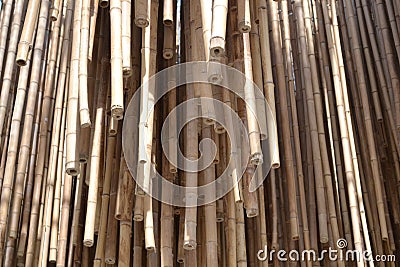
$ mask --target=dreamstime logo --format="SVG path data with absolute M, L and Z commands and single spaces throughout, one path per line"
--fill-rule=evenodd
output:
M 259 113 L 251 107 L 257 107 L 261 103 L 265 108 L 265 116 L 270 125 L 275 126 L 274 116 L 261 90 L 241 72 L 231 67 L 215 62 L 190 62 L 172 66 L 157 73 L 153 76 L 135 92 L 125 112 L 122 136 L 124 154 L 127 165 L 138 186 L 146 193 L 156 199 L 168 204 L 183 207 L 189 207 L 198 206 L 213 202 L 228 193 L 242 177 L 250 159 L 250 143 L 248 130 L 234 109 L 226 102 L 213 98 L 196 96 L 180 103 L 170 111 L 161 128 L 161 137 L 162 151 L 171 166 L 187 174 L 200 172 L 212 164 L 217 152 L 217 147 L 212 138 L 203 138 L 199 143 L 199 159 L 188 158 L 184 156 L 180 149 L 177 137 L 189 122 L 199 119 L 213 121 L 226 131 L 228 145 L 226 170 L 211 183 L 194 187 L 178 185 L 167 179 L 157 172 L 151 152 L 147 151 L 145 145 L 149 143 L 149 136 L 145 130 L 149 123 L 148 119 L 152 117 L 155 105 L 171 90 L 186 85 L 190 90 L 194 90 L 194 86 L 208 86 L 208 90 L 213 90 L 223 88 L 245 102 L 247 111 L 256 121 L 261 132 L 268 133 L 267 138 L 262 141 L 263 154 L 256 168 L 261 168 L 262 172 L 255 171 L 249 186 L 249 191 L 254 191 L 260 186 L 270 170 L 272 159 L 275 153 L 273 144 L 277 144 L 277 137 L 274 131 L 268 131 L 264 123 L 260 123 Z M 254 91 L 255 98 L 259 101 L 256 106 L 254 102 L 248 103 L 249 98 L 244 88 L 249 88 Z M 212 107 L 213 112 L 209 112 L 208 107 Z M 141 143 L 136 142 L 141 135 Z

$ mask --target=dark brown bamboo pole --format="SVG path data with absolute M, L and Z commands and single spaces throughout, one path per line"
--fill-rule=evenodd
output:
M 28 59 L 28 54 L 30 53 L 33 46 L 33 39 L 35 30 L 35 26 L 38 21 L 38 17 L 40 17 L 40 11 L 39 13 L 40 7 L 43 3 L 38 0 L 33 1 L 29 1 L 26 14 L 25 16 L 24 25 L 20 38 L 18 45 L 18 50 L 16 58 L 16 61 L 19 66 L 25 66 Z

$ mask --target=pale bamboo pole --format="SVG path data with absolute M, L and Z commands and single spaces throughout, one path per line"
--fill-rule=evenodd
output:
M 28 54 L 31 52 L 33 44 L 35 28 L 36 24 L 40 18 L 39 8 L 44 3 L 38 0 L 30 1 L 29 0 L 27 10 L 25 16 L 24 24 L 21 35 L 19 40 L 16 61 L 19 66 L 23 66 L 26 65 L 28 58 Z
M 123 70 L 122 47 L 122 7 L 121 0 L 110 0 L 110 24 L 111 56 L 111 114 L 115 119 L 120 120 L 123 118 L 124 107 L 123 90 Z
M 79 86 L 79 60 L 80 38 L 81 10 L 82 0 L 75 1 L 75 3 L 72 33 L 72 40 L 71 59 L 70 66 L 69 85 L 68 96 L 67 119 L 66 141 L 67 145 L 66 150 L 66 172 L 73 176 L 79 175 L 78 147 L 77 148 L 78 136 L 78 108 Z
M 6 52 L 7 48 L 7 44 L 9 27 L 11 18 L 11 14 L 13 3 L 16 1 L 10 0 L 5 0 L 2 5 L 1 14 L 1 18 L 0 39 L 0 73 L 2 73 L 3 72 L 4 56 Z
M 212 13 L 212 25 L 210 43 L 210 55 L 214 57 L 219 57 L 225 55 L 225 45 L 227 21 L 228 0 L 217 0 L 213 2 Z
M 57 177 L 55 189 L 54 200 L 53 205 L 54 207 L 52 217 L 50 238 L 49 261 L 55 263 L 57 259 L 57 254 L 58 232 L 58 228 L 60 216 L 61 200 L 61 191 L 63 182 L 65 179 L 65 173 L 64 164 L 63 164 L 65 160 L 64 155 L 65 148 L 64 145 L 65 136 L 66 104 L 67 106 L 66 96 L 65 97 L 63 107 L 63 112 L 61 125 L 60 138 L 58 152 L 58 159 L 63 159 L 58 161 L 57 166 Z
M 50 13 L 50 17 L 51 21 L 57 21 L 58 17 L 59 17 L 60 7 L 62 7 L 62 1 L 60 0 L 54 0 L 51 7 Z
M 14 195 L 19 197 L 20 204 L 22 201 L 22 191 L 20 194 L 17 189 L 20 184 L 17 179 L 24 179 L 27 174 L 24 196 L 24 205 L 22 213 L 21 224 L 19 235 L 19 240 L 17 256 L 18 264 L 24 266 L 24 258 L 27 239 L 29 224 L 30 213 L 34 179 L 34 169 L 36 165 L 37 145 L 40 117 L 40 112 L 36 112 L 35 115 L 33 110 L 30 115 L 31 117 L 35 116 L 35 124 L 29 128 L 33 128 L 31 151 L 29 153 L 30 142 L 27 150 L 23 154 L 22 140 L 21 145 L 20 156 L 26 153 L 27 155 L 26 161 L 20 161 L 19 167 L 25 162 L 25 169 L 21 172 L 17 169 L 16 186 L 14 190 Z M 13 236 L 13 232 L 17 237 L 18 229 L 18 224 L 10 222 L 9 236 Z M 35 96 L 34 102 L 35 100 L 37 106 L 41 106 L 42 98 L 42 93 L 40 90 L 37 100 Z M 25 117 L 24 128 L 29 123 L 28 119 L 29 117 L 27 108 Z M 14 216 L 19 219 L 19 212 L 17 216 L 12 211 L 11 216 L 12 221 Z M 38 54 L 34 52 L 33 63 L 38 56 Z M 28 97 L 28 105 L 31 100 L 30 91 Z M 34 91 L 34 85 L 29 89 Z M 41 54 L 39 59 L 41 61 Z M 13 200 L 13 206 L 15 201 Z M 28 164 L 28 159 L 29 161 L 29 167 Z M 33 105 L 35 108 L 35 103 Z
M 10 132 L 10 136 L 8 142 L 4 176 L 2 184 L 1 192 L 0 213 L 2 216 L 0 220 L 0 249 L 1 249 L 0 253 L 2 256 L 5 240 L 6 242 L 6 230 L 7 226 L 10 222 L 8 216 L 10 203 L 13 191 L 14 184 L 13 184 L 16 160 L 17 160 L 18 142 L 24 103 L 25 101 L 26 91 L 30 66 L 30 59 L 28 58 L 27 65 L 21 68 L 17 88 L 17 92 L 14 106 L 11 119 Z M 23 186 L 20 183 L 18 186 Z
M 237 27 L 241 33 L 248 33 L 251 31 L 251 27 L 250 8 L 250 0 L 237 0 L 237 10 L 238 14 L 237 23 Z
M 153 209 L 153 202 L 152 197 L 147 194 L 143 197 L 144 204 L 143 202 L 144 210 L 144 227 L 145 245 L 145 249 L 149 252 L 147 253 L 154 251 L 155 253 L 156 247 L 154 233 Z
M 94 240 L 95 215 L 96 211 L 98 193 L 98 189 L 99 177 L 103 174 L 100 171 L 100 166 L 102 163 L 100 162 L 101 156 L 101 144 L 102 136 L 104 132 L 104 125 L 105 105 L 106 91 L 107 87 L 104 83 L 99 89 L 96 109 L 94 130 L 93 141 L 91 149 L 90 158 L 90 165 L 89 174 L 90 172 L 88 199 L 86 216 L 84 238 L 84 245 L 89 247 L 93 246 Z
M 141 178 L 140 173 L 143 170 L 150 167 L 149 162 L 151 155 L 153 139 L 154 117 L 154 112 L 152 109 L 155 103 L 155 86 L 154 82 L 149 82 L 151 77 L 156 73 L 157 40 L 158 2 L 157 0 L 152 0 L 150 8 L 151 18 L 150 26 L 142 30 L 142 41 L 141 82 L 142 82 L 140 104 L 139 134 L 138 155 L 138 175 L 139 179 L 143 179 L 143 190 L 148 192 L 150 180 L 150 172 L 145 172 Z
M 163 3 L 163 24 L 166 26 L 173 26 L 174 22 L 174 0 L 164 0 Z
M 121 35 L 122 49 L 122 61 L 123 77 L 127 77 L 132 75 L 131 60 L 131 0 L 122 0 L 121 2 L 122 14 L 122 31 Z
M 80 125 L 83 128 L 90 127 L 91 123 L 90 116 L 88 100 L 88 60 L 89 38 L 90 16 L 90 0 L 81 0 L 81 8 L 80 31 L 80 36 L 79 59 L 79 72 L 78 76 L 79 82 L 79 103 Z
M 294 171 L 292 150 L 290 138 L 289 115 L 286 105 L 282 104 L 280 112 L 281 117 L 282 137 L 284 148 L 286 178 L 288 183 L 288 193 L 290 209 L 290 230 L 292 239 L 296 239 L 299 237 L 297 204 L 295 200 L 296 192 L 294 177 Z M 283 62 L 282 50 L 279 44 L 279 22 L 277 16 L 277 3 L 273 2 L 271 4 L 272 25 L 274 48 L 278 83 L 280 103 L 287 103 L 287 97 L 286 86 L 284 77 L 285 73 Z M 319 230 L 323 232 L 323 228 Z
M 261 0 L 257 2 L 257 7 L 259 15 L 259 25 L 260 45 L 262 66 L 263 80 L 264 81 L 263 85 L 264 93 L 268 106 L 271 112 L 271 119 L 268 115 L 269 113 L 267 112 L 267 127 L 269 139 L 268 144 L 270 153 L 269 157 L 271 160 L 271 164 L 272 168 L 278 168 L 280 165 L 279 152 L 279 148 L 278 143 L 273 140 L 272 136 L 278 137 L 277 131 L 276 118 L 275 97 L 273 75 L 271 61 L 271 54 L 269 36 L 268 17 L 268 13 L 266 4 L 266 0 Z
M 0 58 L 1 61 L 0 66 L 0 73 L 2 73 L 1 89 L 0 98 L 0 132 L 2 132 L 4 126 L 6 114 L 8 108 L 9 96 L 13 80 L 13 72 L 15 64 L 16 53 L 16 49 L 18 41 L 18 37 L 20 32 L 22 14 L 25 4 L 24 0 L 15 1 L 14 14 L 12 19 L 12 23 L 10 31 L 8 46 L 4 46 L 3 57 L 7 47 L 6 59 L 3 72 L 2 65 L 4 59 Z M 2 35 L 4 30 L 7 35 L 8 27 L 2 27 L 2 32 L 1 33 Z M 3 17 L 4 22 L 8 21 L 10 18 Z M 7 9 L 7 5 L 9 4 L 5 4 Z M 6 13 L 8 11 L 6 8 Z
M 93 0 L 92 2 L 91 0 L 90 11 L 90 18 L 89 35 L 89 39 L 88 56 L 88 60 L 92 62 L 93 57 L 93 53 L 96 29 L 98 29 L 97 24 L 97 20 L 99 20 L 101 24 L 102 23 L 100 19 L 98 15 L 99 0 Z M 101 35 L 102 34 L 102 30 L 100 29 L 99 28 L 100 34 Z M 101 17 L 104 18 L 104 16 Z M 100 44 L 100 39 L 99 42 Z
M 150 17 L 151 1 L 153 0 L 137 0 L 134 5 L 135 9 L 135 18 L 134 20 L 137 27 L 144 28 L 148 27 L 150 23 L 151 15 Z

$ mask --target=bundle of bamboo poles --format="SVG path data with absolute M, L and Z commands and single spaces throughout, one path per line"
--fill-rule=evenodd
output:
M 394 258 L 400 259 L 400 2 L 396 0 L 279 0 L 195 0 L 191 1 L 173 0 L 3 0 L 0 8 L 0 266 L 191 266 L 397 266 Z M 259 97 L 248 83 L 243 84 L 242 97 L 215 83 L 182 85 L 171 90 L 156 103 L 157 89 L 148 81 L 159 71 L 178 64 L 197 61 L 218 62 L 236 69 L 261 89 L 264 97 Z M 227 170 L 235 183 L 228 193 L 205 205 L 176 207 L 152 198 L 151 191 L 157 188 L 166 199 L 174 197 L 164 182 L 194 188 L 215 182 Z M 209 166 L 198 172 L 185 171 L 174 164 L 180 154 L 195 162 L 202 154 L 201 142 L 205 138 L 216 143 L 216 155 Z M 357 251 L 362 257 L 315 260 L 296 256 L 311 250 L 318 255 L 329 248 L 342 252 Z M 163 150 L 161 134 L 165 119 L 180 104 L 201 97 L 198 104 L 189 106 L 183 114 L 174 115 L 168 127 L 168 158 Z M 248 130 L 246 138 L 233 130 L 232 118 L 203 98 L 219 100 L 235 112 Z M 132 98 L 134 112 L 130 127 L 132 134 L 129 140 L 123 139 L 124 115 Z M 204 197 L 195 190 L 187 190 L 186 201 L 197 204 Z M 372 262 L 362 256 L 366 251 L 387 261 Z M 198 118 L 188 122 L 181 132 L 177 125 L 181 117 Z M 165 180 L 160 185 L 150 170 L 152 164 Z M 209 193 L 216 196 L 227 186 L 217 183 Z M 270 254 L 272 250 L 285 250 L 287 261 Z M 128 142 L 134 163 L 128 162 L 123 142 Z M 253 176 L 262 183 L 255 191 L 249 190 Z M 141 85 L 140 97 L 132 97 Z M 148 118 L 147 109 L 156 106 Z M 172 79 L 167 86 L 174 87 L 176 81 Z M 289 258 L 291 249 L 299 252 Z M 248 144 L 250 156 L 244 153 Z M 240 166 L 245 166 L 240 178 Z

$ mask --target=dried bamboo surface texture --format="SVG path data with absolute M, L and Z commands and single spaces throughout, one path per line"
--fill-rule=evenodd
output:
M 400 256 L 400 0 L 291 0 L 195 0 L 191 1 L 175 0 L 4 0 L 0 13 L 0 266 L 96 266 L 172 267 L 187 266 L 230 267 L 237 266 L 358 266 L 397 266 Z M 344 256 L 332 261 L 324 250 L 336 250 Z M 270 250 L 299 251 L 283 257 L 286 261 Z M 372 255 L 369 259 L 362 257 L 368 252 Z M 300 258 L 290 262 L 289 256 Z

